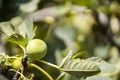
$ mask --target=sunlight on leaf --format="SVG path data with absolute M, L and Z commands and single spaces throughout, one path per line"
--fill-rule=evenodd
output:
M 106 59 L 108 55 L 109 47 L 111 46 L 107 45 L 96 45 L 94 51 L 95 56 L 97 56 L 103 59 Z
M 33 21 L 32 20 L 27 18 L 27 20 L 26 18 L 20 26 L 19 25 L 19 30 L 20 34 L 24 36 L 25 39 L 27 37 L 29 41 L 32 40 L 35 35 L 35 33 L 33 27 Z
M 5 55 L 6 57 L 5 53 L 0 53 L 0 64 L 5 61 Z
M 63 65 L 61 66 L 62 70 L 68 73 L 73 76 L 74 76 L 79 79 L 85 77 L 91 76 L 96 74 L 100 72 L 100 70 L 98 66 L 94 63 L 89 61 L 82 60 L 78 58 L 76 59 L 71 59 L 71 54 L 69 53 L 70 54 L 66 57 L 68 58 L 63 58 L 65 59 Z M 70 57 L 68 56 L 70 55 Z
M 69 27 L 57 27 L 55 31 L 55 35 L 66 43 L 66 45 L 69 45 L 75 38 L 75 30 Z
M 0 27 L 1 33 L 2 31 L 5 35 L 9 36 L 15 33 L 15 29 L 13 25 L 8 22 L 3 22 L 1 24 L 0 22 Z
M 20 4 L 20 7 L 19 7 L 21 11 L 28 13 L 31 12 L 35 11 L 37 9 L 37 5 L 40 0 L 30 0 L 30 1 L 26 3 Z
M 22 35 L 18 34 L 14 34 L 5 39 L 8 41 L 19 45 L 20 46 L 26 47 L 25 46 L 27 43 L 27 39 L 25 39 Z
M 103 72 L 109 72 L 107 73 L 112 72 L 114 72 L 116 69 L 112 64 L 108 63 L 100 58 L 96 57 L 90 57 L 92 58 L 88 58 L 87 61 L 90 61 L 94 63 L 99 66 L 99 67 L 102 73 Z

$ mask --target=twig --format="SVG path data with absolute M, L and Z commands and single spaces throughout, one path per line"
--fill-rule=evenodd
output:
M 57 69 L 60 70 L 60 67 L 51 63 L 47 62 L 43 60 L 37 60 L 37 61 L 47 65 Z
M 15 74 L 13 78 L 13 80 L 18 80 L 18 79 L 20 76 L 21 75 L 17 72 L 21 72 L 21 70 L 19 68 L 18 70 Z
M 41 72 L 50 80 L 54 80 L 47 72 L 38 66 L 32 63 L 31 62 L 30 66 L 35 68 Z

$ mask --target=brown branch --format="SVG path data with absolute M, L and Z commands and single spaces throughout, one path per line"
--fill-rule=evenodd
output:
M 13 80 L 18 80 L 18 79 L 20 76 L 21 75 L 17 72 L 21 72 L 20 68 L 15 74 L 13 78 Z

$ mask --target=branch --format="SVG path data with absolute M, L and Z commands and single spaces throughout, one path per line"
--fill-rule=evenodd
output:
M 31 62 L 30 66 L 35 68 L 41 72 L 50 80 L 54 80 L 47 72 L 40 67 L 35 64 L 32 64 Z

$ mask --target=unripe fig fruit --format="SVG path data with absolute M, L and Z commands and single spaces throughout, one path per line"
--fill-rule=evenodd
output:
M 47 46 L 45 42 L 43 40 L 37 39 L 33 39 L 35 40 L 32 40 L 27 44 L 26 49 L 26 53 L 29 59 L 30 58 L 32 60 L 38 60 L 42 58 L 46 55 L 47 50 Z
M 20 58 L 15 59 L 12 63 L 12 67 L 17 70 L 18 69 L 19 69 L 22 64 L 21 61 L 23 59 Z

